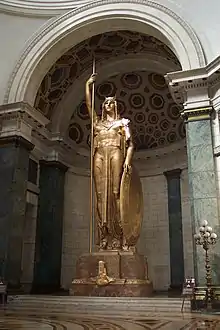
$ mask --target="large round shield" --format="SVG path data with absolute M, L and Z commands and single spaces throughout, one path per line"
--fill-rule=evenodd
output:
M 136 245 L 138 239 L 140 234 L 141 227 L 143 215 L 143 199 L 142 188 L 140 178 L 136 169 L 132 165 L 132 172 L 130 173 L 123 172 L 120 189 L 120 204 L 121 222 L 123 230 L 123 235 L 124 233 L 126 239 L 129 246 L 133 246 Z

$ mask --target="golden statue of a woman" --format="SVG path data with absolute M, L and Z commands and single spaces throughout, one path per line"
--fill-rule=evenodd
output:
M 92 112 L 91 93 L 91 87 L 94 83 L 97 75 L 93 73 L 86 83 L 86 102 L 89 114 L 92 119 L 93 115 L 93 134 L 94 138 L 93 143 L 93 171 L 96 199 L 96 206 L 95 211 L 98 234 L 98 243 L 100 251 L 104 249 L 113 250 L 128 250 L 130 246 L 135 244 L 140 230 L 140 224 L 142 201 L 138 193 L 138 201 L 135 195 L 132 200 L 132 190 L 130 186 L 130 182 L 133 174 L 132 159 L 134 151 L 134 147 L 128 119 L 121 118 L 117 110 L 117 102 L 115 97 L 107 97 L 102 105 L 102 112 L 101 117 L 97 117 L 96 111 Z M 128 215 L 126 211 L 127 205 L 135 202 L 133 209 L 132 220 L 126 219 Z M 140 184 L 136 186 L 136 191 L 140 191 Z M 126 198 L 122 195 L 126 194 Z

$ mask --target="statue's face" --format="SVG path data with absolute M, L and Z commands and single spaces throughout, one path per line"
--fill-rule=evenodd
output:
M 113 100 L 112 99 L 108 99 L 105 101 L 104 108 L 105 106 L 105 110 L 107 113 L 114 112 L 115 108 L 115 104 Z

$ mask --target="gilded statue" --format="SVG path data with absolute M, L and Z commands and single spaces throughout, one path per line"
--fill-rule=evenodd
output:
M 139 235 L 142 213 L 142 194 L 140 181 L 132 164 L 132 160 L 134 152 L 134 146 L 131 132 L 129 119 L 121 118 L 117 108 L 117 101 L 115 96 L 106 97 L 102 105 L 102 112 L 100 118 L 92 107 L 91 96 L 91 87 L 95 82 L 96 78 L 96 74 L 92 74 L 86 83 L 86 103 L 90 117 L 93 118 L 93 172 L 96 201 L 95 213 L 97 229 L 97 243 L 100 250 L 128 250 L 131 246 L 135 245 Z

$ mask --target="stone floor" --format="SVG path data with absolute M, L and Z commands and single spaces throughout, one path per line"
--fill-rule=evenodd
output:
M 90 315 L 59 315 L 59 316 L 46 313 L 31 315 L 30 313 L 20 312 L 10 312 L 2 310 L 0 312 L 0 330 L 19 330 L 23 329 L 28 330 L 159 330 L 157 329 L 166 330 L 200 330 L 205 329 L 220 330 L 220 316 L 212 316 L 208 315 L 184 313 L 185 314 L 177 313 L 174 314 L 170 313 L 160 314 L 162 313 L 147 313 L 146 317 L 136 318 L 133 319 L 128 316 L 123 318 L 115 317 L 107 318 L 109 317 L 97 317 Z

